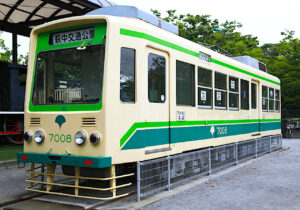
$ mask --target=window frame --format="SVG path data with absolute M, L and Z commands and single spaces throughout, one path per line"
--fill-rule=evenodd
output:
M 258 83 L 254 82 L 251 82 L 251 110 L 257 110 L 258 108 Z M 252 102 L 253 104 L 252 97 L 252 85 L 255 85 L 256 89 L 255 94 L 256 92 L 256 98 L 255 96 L 256 103 L 255 104 L 255 108 L 252 107 Z
M 262 108 L 261 106 L 262 110 L 262 112 L 268 112 L 269 108 L 269 102 L 268 98 L 269 92 L 268 94 L 269 90 L 268 92 L 268 86 L 262 85 L 262 89 L 261 96 L 262 102 L 261 100 L 262 104 Z M 263 102 L 264 98 L 267 102 L 267 107 L 266 105 L 267 109 L 263 109 Z M 267 95 L 265 98 L 263 95 L 263 91 L 264 87 L 267 88 Z
M 197 80 L 196 78 L 197 84 L 197 93 L 196 91 L 197 99 L 197 108 L 204 109 L 213 109 L 214 99 L 213 101 L 214 96 L 213 87 L 213 77 L 214 79 L 213 75 L 214 71 L 210 69 L 199 66 L 197 66 Z M 211 102 L 210 100 L 211 105 L 208 106 L 204 105 L 199 105 L 199 88 L 206 89 L 206 90 L 210 90 L 211 92 Z M 211 74 L 211 86 L 207 86 L 199 85 L 199 72 L 200 68 L 202 70 L 209 71 Z
M 241 94 L 240 99 L 240 110 L 250 110 L 250 86 L 251 82 L 248 80 L 244 79 L 240 79 L 240 96 Z M 247 82 L 248 86 L 248 108 L 242 108 L 242 81 L 243 81 Z
M 120 102 L 126 104 L 135 104 L 137 101 L 137 87 L 136 89 L 137 85 L 136 76 L 137 64 L 136 66 L 137 62 L 136 55 L 136 50 L 135 48 L 125 47 L 121 47 L 120 50 L 120 76 L 121 74 L 121 63 L 122 49 L 130 49 L 134 51 L 134 95 L 135 93 L 134 99 L 136 100 L 130 102 L 122 101 L 121 98 L 121 93 L 120 96 Z M 120 92 L 121 90 L 121 82 L 120 84 Z
M 147 98 L 149 103 L 158 104 L 163 104 L 167 103 L 167 95 L 168 91 L 167 86 L 167 66 L 168 68 L 167 58 L 165 56 L 155 52 L 148 52 L 147 61 Z M 154 102 L 150 101 L 149 96 L 150 96 L 149 93 L 149 55 L 151 54 L 162 57 L 165 59 L 165 63 L 164 76 L 164 91 L 165 89 L 164 101 L 162 102 Z
M 275 110 L 275 88 L 269 87 L 268 90 L 268 94 L 269 98 L 268 96 L 269 101 L 268 108 L 269 112 L 274 112 Z M 270 98 L 270 92 L 272 88 L 273 92 L 273 98 Z M 273 108 L 271 109 L 270 110 L 271 101 L 273 101 Z
M 197 67 L 193 64 L 179 60 L 176 60 L 176 69 L 175 67 L 176 73 L 176 106 L 182 106 L 191 107 L 195 107 L 196 103 L 196 99 L 195 94 L 196 93 L 195 88 L 195 67 Z M 189 66 L 193 66 L 193 71 L 192 86 L 193 86 L 192 88 L 193 92 L 191 94 L 193 100 L 192 104 L 179 104 L 177 101 L 177 70 L 178 62 L 189 65 Z
M 220 72 L 214 71 L 214 87 L 213 91 L 214 99 L 215 99 L 213 104 L 216 111 L 217 110 L 227 110 L 227 104 L 228 102 L 227 95 L 228 89 L 227 91 L 228 86 L 227 88 L 228 79 L 228 75 Z M 226 80 L 225 89 L 226 90 L 222 89 L 216 88 L 216 74 L 220 74 L 225 76 L 225 82 Z M 216 98 L 215 96 L 217 91 L 225 93 L 225 107 L 221 106 L 217 106 L 216 103 Z
M 280 89 L 274 89 L 275 96 L 274 99 L 275 102 L 274 111 L 280 113 L 280 101 L 281 101 L 280 98 L 281 100 L 280 93 Z M 276 102 L 278 102 L 279 103 L 278 107 L 278 111 L 276 108 Z M 278 91 L 278 99 L 276 99 L 276 91 Z
M 240 100 L 239 95 L 240 97 L 239 89 L 240 85 L 239 80 L 239 78 L 231 76 L 232 75 L 229 75 L 228 80 L 228 106 L 229 110 L 234 111 L 239 111 L 240 107 L 239 108 L 240 102 Z M 230 104 L 230 94 L 238 95 L 237 96 L 237 107 L 231 107 Z M 231 81 L 230 79 L 232 78 L 237 80 L 237 90 L 236 92 L 231 90 L 229 89 L 231 88 L 229 88 L 231 84 L 230 81 Z

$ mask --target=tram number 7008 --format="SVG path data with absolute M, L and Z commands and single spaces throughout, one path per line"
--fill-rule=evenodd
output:
M 50 138 L 50 142 L 52 142 L 54 140 L 56 142 L 60 142 L 58 141 L 63 142 L 71 143 L 72 141 L 72 136 L 69 134 L 65 135 L 65 134 L 58 135 L 60 134 L 49 134 Z
M 217 135 L 226 135 L 227 133 L 227 127 L 225 126 L 223 127 L 217 127 Z

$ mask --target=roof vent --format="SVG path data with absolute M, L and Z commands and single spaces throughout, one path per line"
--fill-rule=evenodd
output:
M 255 68 L 265 72 L 267 72 L 266 64 L 263 63 L 249 56 L 240 56 L 236 57 L 231 57 L 234 59 L 240 62 Z
M 140 19 L 144 21 L 154 25 L 170 32 L 174 33 L 178 35 L 178 27 L 159 18 L 151 14 L 145 12 L 135 7 L 131 6 L 107 6 L 109 7 L 105 7 L 98 9 L 97 9 L 86 14 L 87 15 L 108 15 L 122 17 L 126 17 Z

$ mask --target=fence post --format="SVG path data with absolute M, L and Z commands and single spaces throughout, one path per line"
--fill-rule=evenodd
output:
M 42 175 L 41 178 L 41 182 L 44 182 L 45 181 L 44 176 L 45 178 L 45 167 L 43 163 L 41 166 L 41 171 Z M 44 186 L 46 185 L 42 184 L 41 184 L 40 188 L 41 186 L 41 190 L 44 190 Z
M 235 148 L 236 153 L 236 165 L 238 165 L 238 143 L 237 141 L 235 146 L 236 150 Z
M 271 143 L 272 141 L 271 136 L 269 137 L 270 147 L 270 154 L 272 151 L 271 147 Z
M 140 188 L 140 179 L 141 181 L 140 176 L 140 162 L 137 162 L 137 202 L 140 202 L 141 193 Z
M 208 148 L 208 154 L 209 158 L 208 156 L 209 160 L 209 177 L 211 174 L 211 148 Z
M 168 163 L 168 191 L 170 191 L 171 183 L 171 177 L 170 174 L 171 176 L 170 172 L 171 174 L 170 169 L 170 156 L 167 157 Z
M 257 138 L 255 138 L 255 144 L 256 150 L 255 148 L 256 153 L 255 151 L 255 157 L 257 158 L 258 149 L 257 142 Z

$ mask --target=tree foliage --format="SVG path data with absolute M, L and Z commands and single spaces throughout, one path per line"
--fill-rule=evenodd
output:
M 282 109 L 287 110 L 295 109 L 300 110 L 300 40 L 294 37 L 294 31 L 288 31 L 282 32 L 283 38 L 279 43 L 270 43 L 259 46 L 259 42 L 257 37 L 250 35 L 244 35 L 237 31 L 242 27 L 242 24 L 236 21 L 225 21 L 224 23 L 220 23 L 218 19 L 213 19 L 208 15 L 193 15 L 189 14 L 183 15 L 177 15 L 175 10 L 167 10 L 167 16 L 162 18 L 160 12 L 156 10 L 152 10 L 152 13 L 166 21 L 178 26 L 180 36 L 208 47 L 215 50 L 231 56 L 237 56 L 248 55 L 257 59 L 265 63 L 268 69 L 268 73 L 275 75 L 281 80 L 282 100 Z
M 12 62 L 12 57 L 13 53 L 11 49 L 5 45 L 5 40 L 4 40 L 0 38 L 0 60 L 11 62 Z M 28 53 L 27 55 L 23 56 L 25 55 L 19 55 L 18 59 L 18 63 L 23 65 L 27 65 L 28 63 Z M 2 32 L 0 30 L 0 36 Z
M 167 12 L 168 16 L 162 19 L 166 21 L 178 26 L 180 36 L 195 42 L 200 43 L 209 47 L 215 50 L 221 51 L 230 55 L 236 56 L 245 55 L 249 55 L 253 57 L 262 56 L 262 50 L 258 47 L 259 43 L 258 38 L 251 35 L 243 35 L 239 32 L 237 30 L 242 27 L 242 24 L 236 21 L 225 21 L 224 23 L 220 23 L 219 20 L 210 18 L 210 15 L 193 15 L 189 14 L 185 15 L 177 15 L 175 10 L 168 10 Z M 156 16 L 161 17 L 161 13 L 156 10 L 151 10 Z
M 261 47 L 264 54 L 262 61 L 266 63 L 268 67 L 269 73 L 273 74 L 281 79 L 282 97 L 282 108 L 289 110 L 300 110 L 300 47 L 300 39 L 294 38 L 294 31 L 286 31 L 281 34 L 285 37 L 279 43 L 273 44 L 265 44 Z

